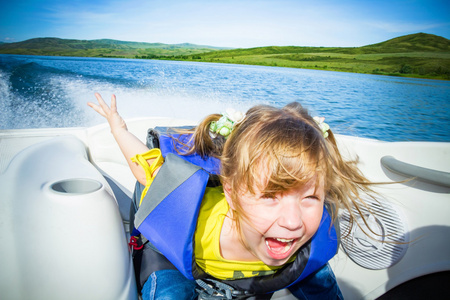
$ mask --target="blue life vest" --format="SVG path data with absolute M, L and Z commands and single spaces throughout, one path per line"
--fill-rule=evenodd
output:
M 135 226 L 165 258 L 188 279 L 210 278 L 195 262 L 193 241 L 199 211 L 206 187 L 211 174 L 217 174 L 220 168 L 220 161 L 215 158 L 204 159 L 196 154 L 185 156 L 181 155 L 175 150 L 173 137 L 159 133 L 159 146 L 165 158 L 165 162 L 156 176 L 135 216 Z M 338 242 L 337 235 L 328 212 L 325 208 L 322 219 L 318 230 L 311 240 L 298 251 L 295 261 L 287 265 L 271 275 L 221 281 L 237 289 L 259 294 L 270 293 L 297 283 L 326 264 L 337 252 Z

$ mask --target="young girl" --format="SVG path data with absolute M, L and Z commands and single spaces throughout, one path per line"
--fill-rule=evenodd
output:
M 174 178 L 184 171 L 184 165 L 168 154 L 164 163 L 159 149 L 150 149 L 127 130 L 126 124 L 117 111 L 115 95 L 111 99 L 111 108 L 106 104 L 100 95 L 96 94 L 99 105 L 92 103 L 87 104 L 108 120 L 112 133 L 139 183 L 137 193 L 139 205 L 136 226 L 153 244 L 150 256 L 143 259 L 151 266 L 141 293 L 144 299 L 191 299 L 214 296 L 268 299 L 274 291 L 287 287 L 298 299 L 343 299 L 331 269 L 326 262 L 337 252 L 337 239 L 328 214 L 328 209 L 334 221 L 338 207 L 352 208 L 361 206 L 360 194 L 371 192 L 369 182 L 358 170 L 355 162 L 345 162 L 339 152 L 332 132 L 322 120 L 312 118 L 300 104 L 292 103 L 281 109 L 262 105 L 251 108 L 244 116 L 212 115 L 204 119 L 193 133 L 193 141 L 183 155 L 197 155 L 206 161 L 212 157 L 220 160 L 220 187 L 206 187 L 191 183 L 192 198 L 200 197 L 199 207 L 188 217 L 192 201 L 182 208 L 183 199 L 165 200 L 171 196 L 164 196 L 161 203 L 149 204 L 160 191 L 156 185 L 173 185 Z M 188 218 L 195 218 L 192 237 L 178 234 L 190 225 Z M 150 219 L 139 218 L 139 212 L 149 206 L 155 211 Z M 181 254 L 172 254 L 180 239 L 184 241 Z M 174 203 L 169 209 L 171 214 L 162 214 L 164 203 Z M 180 195 L 185 198 L 186 188 Z M 194 196 L 199 189 L 199 196 Z

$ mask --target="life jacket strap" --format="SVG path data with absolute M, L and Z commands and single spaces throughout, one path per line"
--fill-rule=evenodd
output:
M 142 154 L 138 154 L 131 158 L 131 162 L 132 161 L 140 165 L 143 169 L 145 173 L 146 177 L 146 184 L 145 188 L 142 193 L 139 205 L 140 206 L 149 188 L 155 177 L 155 171 L 163 165 L 164 159 L 162 155 L 161 150 L 157 148 L 148 150 L 150 151 Z M 148 165 L 148 160 L 152 160 L 152 164 Z
M 144 246 L 142 242 L 139 237 L 140 236 L 131 236 L 128 244 L 131 250 L 131 251 L 136 250 L 141 250 Z

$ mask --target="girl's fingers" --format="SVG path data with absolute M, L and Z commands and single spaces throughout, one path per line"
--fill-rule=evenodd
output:
M 117 112 L 116 96 L 113 94 L 111 97 L 111 111 L 116 112 Z
M 95 93 L 95 97 L 97 98 L 98 104 L 98 105 L 92 102 L 88 102 L 88 106 L 92 108 L 98 113 L 107 119 L 117 113 L 117 109 L 116 96 L 113 94 L 111 97 L 111 107 L 108 106 L 108 105 L 103 99 L 99 93 Z
M 104 113 L 107 114 L 109 113 L 110 109 L 109 107 L 102 98 L 100 94 L 96 93 L 95 94 L 95 95 L 101 108 L 102 108 Z
M 106 117 L 106 116 L 102 108 L 95 104 L 91 102 L 88 102 L 88 106 L 90 106 L 92 108 L 98 113 L 104 117 Z
M 104 101 L 99 93 L 95 93 L 95 97 L 96 97 L 99 104 L 102 103 L 104 103 Z

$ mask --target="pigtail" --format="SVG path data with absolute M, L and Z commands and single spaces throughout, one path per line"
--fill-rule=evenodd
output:
M 214 157 L 219 158 L 222 154 L 224 145 L 226 141 L 224 137 L 219 135 L 215 136 L 211 134 L 210 130 L 210 126 L 212 122 L 216 122 L 220 119 L 222 115 L 218 114 L 213 114 L 204 119 L 198 126 L 193 136 L 194 140 L 195 149 L 192 149 L 204 158 L 209 157 Z
M 190 139 L 186 141 L 181 138 L 176 138 L 175 141 L 181 147 L 177 147 L 176 149 L 178 153 L 184 155 L 199 154 L 202 158 L 213 157 L 219 158 L 222 154 L 224 145 L 226 141 L 224 137 L 219 135 L 215 136 L 210 133 L 210 125 L 212 122 L 216 122 L 220 119 L 222 115 L 218 114 L 211 114 L 202 120 L 198 126 L 192 129 L 188 130 L 177 130 L 176 133 L 181 134 L 181 137 L 186 134 L 191 134 Z

